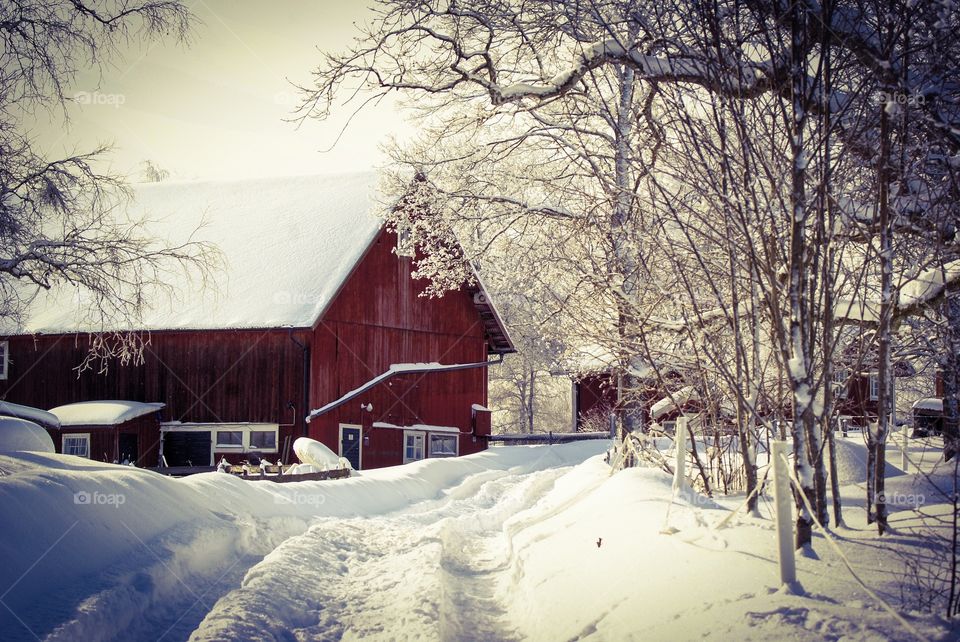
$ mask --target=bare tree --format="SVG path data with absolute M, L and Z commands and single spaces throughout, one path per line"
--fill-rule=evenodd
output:
M 2 49 L 0 68 L 0 314 L 9 329 L 17 329 L 26 309 L 39 292 L 60 285 L 73 286 L 81 300 L 88 302 L 96 322 L 105 330 L 112 326 L 136 327 L 135 321 L 143 307 L 148 289 L 162 285 L 169 270 L 199 269 L 202 274 L 216 257 L 211 246 L 190 242 L 171 248 L 151 239 L 143 221 L 129 221 L 122 211 L 130 194 L 121 178 L 96 169 L 109 148 L 103 147 L 64 158 L 51 158 L 38 151 L 23 123 L 24 117 L 42 110 L 67 122 L 71 97 L 68 87 L 81 68 L 98 68 L 115 55 L 119 45 L 133 38 L 158 38 L 169 33 L 183 39 L 191 16 L 182 3 L 170 1 L 131 2 L 119 0 L 91 4 L 77 0 L 15 0 L 3 4 L 0 26 Z M 90 362 L 115 356 L 125 359 L 138 359 L 141 337 L 125 332 L 107 332 L 94 341 Z

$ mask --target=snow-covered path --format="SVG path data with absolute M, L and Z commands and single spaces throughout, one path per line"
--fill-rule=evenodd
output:
M 814 538 L 818 559 L 797 559 L 803 596 L 778 592 L 774 530 L 765 503 L 762 518 L 735 516 L 726 528 L 717 527 L 743 498 L 672 497 L 672 477 L 657 469 L 635 468 L 613 473 L 600 455 L 607 442 L 583 442 L 569 445 L 496 448 L 463 458 L 429 460 L 337 481 L 279 484 L 246 481 L 216 473 L 176 481 L 147 472 L 59 455 L 0 456 L 0 638 L 7 640 L 479 640 L 797 640 L 904 641 L 915 638 L 861 589 L 818 531 Z M 863 491 L 854 481 L 843 489 L 849 528 L 835 529 L 845 554 L 865 582 L 897 606 L 927 640 L 956 640 L 960 621 L 951 624 L 932 614 L 912 612 L 905 562 L 934 554 L 927 529 L 937 525 L 907 509 L 892 513 L 893 534 L 879 542 L 855 506 Z M 903 498 L 933 498 L 927 477 L 901 475 L 888 479 L 887 491 Z M 75 502 L 77 492 L 124 498 L 114 505 Z
M 302 535 L 287 540 L 248 573 L 242 587 L 224 595 L 190 639 L 273 639 L 291 635 L 297 639 L 348 639 L 387 636 L 396 639 L 451 639 L 504 640 L 519 639 L 508 618 L 508 605 L 502 602 L 510 578 L 512 548 L 504 523 L 535 504 L 569 468 L 563 467 L 529 472 L 493 471 L 472 475 L 443 496 L 382 517 L 322 520 Z

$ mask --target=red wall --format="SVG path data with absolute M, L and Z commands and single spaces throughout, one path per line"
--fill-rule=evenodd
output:
M 439 362 L 444 364 L 484 362 L 488 356 L 483 325 L 468 293 L 457 291 L 438 298 L 420 297 L 426 283 L 411 278 L 411 260 L 392 253 L 396 236 L 384 230 L 370 248 L 314 330 L 312 338 L 311 407 L 319 408 L 368 382 L 397 363 Z M 310 435 L 338 451 L 339 425 L 381 422 L 402 426 L 421 424 L 454 427 L 471 434 L 473 423 L 471 404 L 487 404 L 487 368 L 467 370 L 396 376 L 310 423 Z M 361 456 L 364 469 L 402 463 L 402 430 L 367 428 L 363 434 L 370 439 Z M 460 437 L 460 455 L 486 448 L 486 441 L 467 434 Z M 360 407 L 369 404 L 374 407 L 368 418 Z

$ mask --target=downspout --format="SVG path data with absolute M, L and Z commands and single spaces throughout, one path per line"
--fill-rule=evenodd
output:
M 301 349 L 302 357 L 302 408 L 309 410 L 310 368 L 310 347 L 297 339 L 293 334 L 293 328 L 289 328 L 289 336 L 291 341 Z M 308 437 L 308 428 L 305 420 L 303 424 L 302 437 Z

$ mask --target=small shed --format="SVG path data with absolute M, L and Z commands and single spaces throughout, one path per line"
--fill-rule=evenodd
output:
M 105 400 L 73 403 L 52 408 L 49 412 L 59 419 L 60 430 L 50 432 L 58 452 L 80 456 L 107 462 L 128 463 L 144 467 L 156 465 L 159 457 L 159 412 L 166 404 L 116 400 Z
M 925 398 L 915 401 L 912 407 L 914 423 L 913 437 L 924 437 L 934 435 L 941 435 L 943 431 L 944 416 L 943 415 L 943 400 L 940 398 Z

